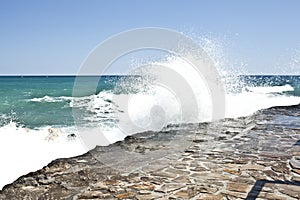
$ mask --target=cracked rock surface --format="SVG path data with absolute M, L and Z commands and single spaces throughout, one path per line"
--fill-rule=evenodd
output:
M 129 136 L 125 140 L 106 147 L 97 147 L 85 154 L 77 157 L 55 160 L 40 170 L 33 172 L 21 177 L 11 184 L 5 186 L 0 193 L 0 199 L 153 199 L 208 199 L 212 200 L 223 199 L 300 199 L 300 105 L 285 107 L 276 107 L 260 111 L 251 116 L 235 119 L 225 119 L 217 122 L 194 124 L 170 125 L 159 132 L 147 132 Z

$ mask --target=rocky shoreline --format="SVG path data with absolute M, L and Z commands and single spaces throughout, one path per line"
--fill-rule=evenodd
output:
M 0 192 L 0 199 L 208 199 L 212 200 L 223 199 L 300 199 L 300 105 L 284 107 L 276 107 L 260 111 L 253 116 L 235 119 L 227 119 L 212 123 L 188 124 L 168 126 L 160 132 L 146 132 L 127 137 L 124 141 L 118 142 L 107 147 L 98 147 L 83 155 L 72 158 L 58 159 L 41 169 L 21 177 L 11 184 L 5 186 Z

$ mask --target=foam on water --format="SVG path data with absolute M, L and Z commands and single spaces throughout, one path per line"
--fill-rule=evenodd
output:
M 44 127 L 35 130 L 17 126 L 14 121 L 0 128 L 0 141 L 2 165 L 0 172 L 0 187 L 15 180 L 18 177 L 27 173 L 41 168 L 56 158 L 76 156 L 85 153 L 87 150 L 81 143 L 80 139 L 69 140 L 67 134 L 76 133 L 76 127 L 55 128 L 49 132 L 50 127 Z M 163 88 L 155 88 L 155 94 L 135 94 L 130 96 L 128 109 L 129 115 L 132 121 L 139 129 L 132 129 L 131 133 L 149 130 L 158 130 L 163 126 L 170 123 L 182 123 L 180 116 L 181 110 L 175 95 L 167 91 Z M 252 87 L 252 91 L 244 91 L 237 93 L 226 93 L 226 117 L 232 118 L 249 115 L 261 109 L 268 108 L 273 106 L 292 105 L 300 103 L 300 97 L 290 96 L 283 94 L 272 94 L 284 91 L 290 91 L 290 86 L 278 87 L 274 86 L 263 90 L 259 87 L 257 89 Z M 112 120 L 115 116 L 112 93 L 106 92 L 100 92 L 99 94 L 86 97 L 81 97 L 81 101 L 73 101 L 69 102 L 71 107 L 84 107 L 94 114 L 84 119 L 92 122 L 99 122 L 99 120 L 105 118 L 110 120 L 110 124 L 114 124 Z M 128 133 L 125 134 L 113 126 L 102 123 L 108 127 L 102 129 L 107 136 L 107 141 L 101 145 L 106 145 L 124 139 Z M 160 118 L 156 118 L 151 114 L 153 106 L 158 106 L 164 109 L 164 121 L 160 121 Z M 199 117 L 198 121 L 209 121 L 210 107 L 206 109 L 200 109 L 202 113 Z M 83 130 L 88 134 L 97 132 L 99 127 L 87 127 Z M 51 132 L 55 132 L 59 133 L 52 140 Z M 122 110 L 124 108 L 120 107 L 118 109 Z
M 258 87 L 246 87 L 246 89 L 252 92 L 257 93 L 267 94 L 272 93 L 281 93 L 283 92 L 294 91 L 294 89 L 291 85 L 287 84 L 286 85 L 280 86 L 274 86 Z
M 56 102 L 61 102 L 65 101 L 72 100 L 72 97 L 67 97 L 63 96 L 57 97 L 43 96 L 45 97 L 37 98 L 33 98 L 27 101 L 34 102 L 49 102 L 47 103 Z
M 85 114 L 81 113 L 84 124 L 88 124 L 90 128 L 95 126 L 95 123 L 103 129 L 107 129 L 116 128 L 115 123 L 125 124 L 129 121 L 123 121 L 120 119 L 125 111 L 130 118 L 130 122 L 136 127 L 130 131 L 128 126 L 128 134 L 149 130 L 156 131 L 169 124 L 211 121 L 212 107 L 210 92 L 203 77 L 194 70 L 189 64 L 180 58 L 169 57 L 164 61 L 149 63 L 152 65 L 161 65 L 176 71 L 189 85 L 192 90 L 198 104 L 196 109 L 200 112 L 197 118 L 182 117 L 183 112 L 177 95 L 166 85 L 162 85 L 156 84 L 152 87 L 147 88 L 147 91 L 143 90 L 131 93 L 126 90 L 126 92 L 116 93 L 110 90 L 105 90 L 93 95 L 78 97 L 68 97 L 64 96 L 56 97 L 45 96 L 41 98 L 34 98 L 29 101 L 39 103 L 48 102 L 55 102 L 68 101 L 71 108 L 77 108 L 81 111 L 89 111 Z M 220 72 L 224 81 L 226 108 L 225 118 L 239 117 L 250 115 L 259 110 L 275 106 L 300 104 L 300 97 L 292 96 L 285 93 L 295 91 L 291 84 L 286 84 L 279 86 L 275 86 L 263 84 L 267 86 L 258 86 L 254 87 L 252 83 L 249 85 L 238 77 L 226 72 L 223 68 Z M 144 89 L 144 83 L 135 83 L 135 78 L 130 86 Z M 161 75 L 156 69 L 151 72 L 151 68 L 147 70 L 146 75 Z M 154 115 L 153 107 L 162 111 L 164 116 L 158 115 L 162 112 Z M 123 99 L 127 100 L 126 105 L 120 104 L 116 99 Z M 120 87 L 128 87 L 127 83 Z M 120 81 L 119 85 L 124 84 Z
M 246 92 L 245 91 L 240 93 L 235 94 L 231 93 L 226 95 L 226 115 L 224 115 L 228 118 L 234 118 L 251 115 L 252 114 L 259 110 L 268 108 L 276 106 L 284 106 L 295 105 L 300 104 L 300 97 L 282 95 L 266 94 L 262 93 Z
M 74 133 L 74 128 L 71 132 L 71 127 L 63 129 L 54 129 L 50 127 L 46 127 L 36 130 L 19 127 L 16 123 L 10 121 L 10 123 L 0 128 L 0 145 L 1 149 L 0 154 L 1 159 L 0 182 L 0 188 L 9 183 L 15 180 L 20 176 L 39 169 L 41 168 L 54 159 L 65 157 L 70 157 L 82 154 L 86 152 L 78 139 L 73 139 L 67 136 L 69 131 L 70 132 Z
M 56 158 L 69 157 L 84 154 L 87 150 L 82 144 L 79 137 L 71 139 L 67 136 L 77 131 L 75 127 L 65 127 L 61 128 L 49 127 L 44 127 L 37 129 L 30 129 L 18 126 L 15 122 L 12 122 L 0 128 L 0 142 L 2 163 L 0 173 L 0 187 L 15 180 L 18 177 L 27 173 L 41 168 Z M 163 88 L 154 88 L 155 93 L 141 93 L 130 95 L 128 109 L 129 115 L 134 124 L 142 129 L 132 129 L 132 134 L 136 131 L 157 130 L 166 124 L 173 123 L 182 123 L 180 116 L 181 110 L 175 95 L 167 91 Z M 288 96 L 285 94 L 277 94 L 286 91 L 292 91 L 292 87 L 288 84 L 283 86 L 263 87 L 249 87 L 241 92 L 226 92 L 226 118 L 233 118 L 250 115 L 259 110 L 275 106 L 284 106 L 300 104 L 300 97 L 292 96 Z M 92 113 L 87 120 L 91 122 L 99 122 L 99 119 L 108 118 L 110 120 L 115 117 L 114 113 L 113 94 L 104 90 L 98 94 L 84 97 L 75 97 L 77 101 L 71 100 L 70 107 L 84 107 Z M 118 129 L 113 126 L 107 126 L 106 129 L 102 127 L 103 132 L 107 135 L 107 141 L 101 145 L 106 145 L 123 139 L 127 136 Z M 160 121 L 151 115 L 152 109 L 155 105 L 164 109 L 164 121 Z M 202 113 L 197 121 L 209 121 L 210 108 L 205 109 L 200 109 Z M 83 131 L 87 134 L 99 132 L 99 127 L 85 127 Z M 116 96 L 129 95 L 127 94 L 119 94 Z M 122 110 L 124 108 L 120 107 L 118 109 Z M 209 99 L 209 96 L 205 98 Z M 44 100 L 49 98 L 43 98 Z
M 183 113 L 178 96 L 168 86 L 156 84 L 146 91 L 130 93 L 126 92 L 116 93 L 113 91 L 104 90 L 96 94 L 80 97 L 55 96 L 48 95 L 38 98 L 37 97 L 28 99 L 28 103 L 50 103 L 67 102 L 67 105 L 74 109 L 80 109 L 82 120 L 82 125 L 81 134 L 96 134 L 101 129 L 106 136 L 106 140 L 102 145 L 107 145 L 120 140 L 124 139 L 126 135 L 149 130 L 153 130 L 157 131 L 169 124 L 210 121 L 212 117 L 212 106 L 210 92 L 203 77 L 199 74 L 184 61 L 178 58 L 169 58 L 161 62 L 151 63 L 157 65 L 162 65 L 175 71 L 184 79 L 191 89 L 197 102 L 197 107 L 192 109 L 197 109 L 199 114 L 196 118 L 189 118 L 189 109 Z M 29 129 L 12 121 L 10 123 L 0 127 L 0 154 L 2 161 L 0 173 L 0 188 L 13 181 L 20 176 L 41 168 L 53 160 L 58 158 L 76 156 L 84 153 L 89 150 L 82 145 L 79 137 L 73 138 L 67 136 L 71 134 L 77 134 L 78 129 L 74 126 L 68 127 L 53 127 L 47 126 L 34 129 Z M 294 91 L 293 85 L 254 87 L 246 84 L 238 78 L 227 73 L 221 74 L 224 80 L 226 108 L 225 118 L 232 118 L 250 115 L 261 109 L 277 106 L 295 105 L 300 103 L 300 97 L 292 96 L 284 93 Z M 124 99 L 128 100 L 125 105 L 118 104 L 118 99 Z M 118 129 L 118 124 L 121 124 L 123 129 Z M 4 114 L 1 118 L 7 118 Z M 223 69 L 219 71 L 225 72 Z M 140 87 L 144 87 L 143 83 Z M 125 134 L 122 130 L 126 130 Z

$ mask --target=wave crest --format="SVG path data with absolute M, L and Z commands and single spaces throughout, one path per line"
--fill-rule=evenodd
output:
M 246 87 L 246 91 L 247 90 L 251 92 L 264 94 L 277 93 L 290 92 L 294 91 L 294 89 L 291 85 L 287 84 L 286 85 L 280 86 L 273 86 L 257 87 Z
M 37 98 L 33 98 L 27 101 L 34 102 L 44 102 L 48 103 L 59 102 L 63 102 L 72 100 L 72 97 L 61 96 L 59 97 L 55 97 L 47 96 L 46 94 L 46 96 L 39 98 L 35 97 Z

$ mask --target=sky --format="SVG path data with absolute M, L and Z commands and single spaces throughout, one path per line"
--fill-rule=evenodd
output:
M 112 35 L 134 28 L 151 27 L 159 27 L 172 29 L 195 36 L 208 36 L 212 39 L 220 42 L 228 64 L 238 68 L 242 65 L 249 74 L 291 74 L 300 73 L 300 0 L 251 0 L 246 1 L 230 0 L 223 1 L 211 0 L 111 0 L 18 0 L 0 0 L 0 75 L 15 74 L 25 75 L 30 74 L 76 74 L 84 60 L 95 46 Z

